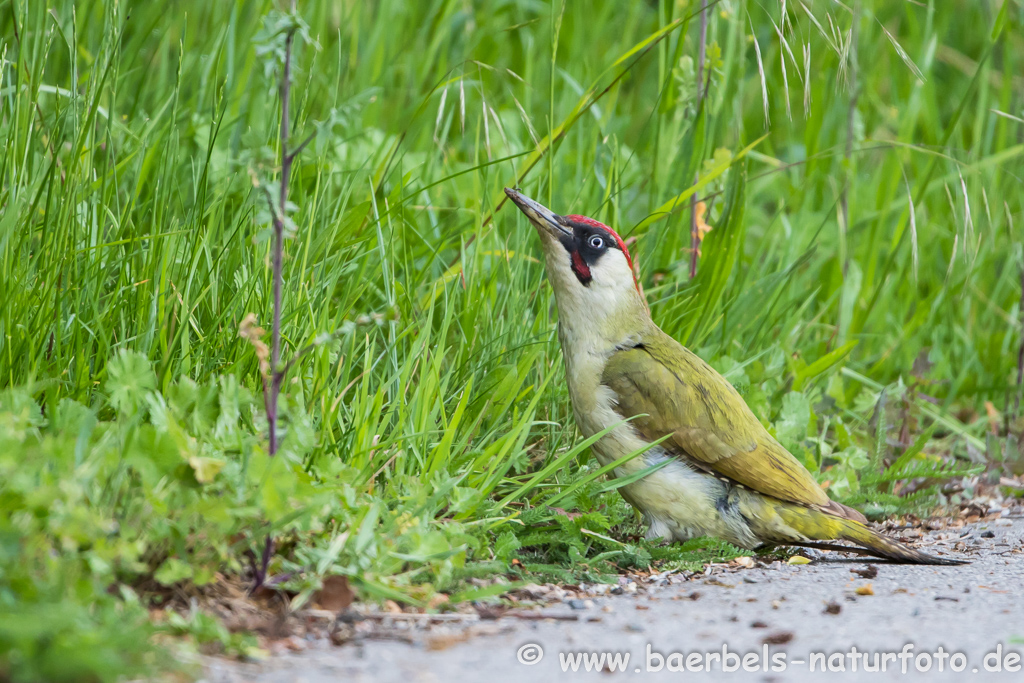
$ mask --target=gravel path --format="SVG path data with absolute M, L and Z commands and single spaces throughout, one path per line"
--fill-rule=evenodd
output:
M 947 567 L 895 565 L 874 562 L 878 575 L 865 579 L 851 570 L 871 572 L 867 561 L 824 558 L 807 565 L 774 564 L 767 567 L 717 572 L 690 580 L 673 577 L 590 601 L 545 607 L 546 619 L 505 618 L 460 625 L 456 622 L 395 634 L 405 640 L 365 640 L 336 648 L 326 641 L 312 642 L 305 651 L 281 653 L 260 664 L 241 664 L 214 659 L 207 661 L 206 680 L 210 683 L 323 683 L 339 681 L 517 683 L 538 681 L 630 679 L 673 680 L 806 681 L 836 678 L 843 680 L 1024 680 L 1024 663 L 1013 655 L 1024 653 L 1024 519 L 1002 519 L 957 530 L 972 552 L 970 565 Z M 612 674 L 580 660 L 576 673 L 561 666 L 567 653 L 629 653 L 629 662 Z M 874 653 L 897 653 L 910 643 L 907 659 L 889 658 L 885 671 L 865 673 L 863 659 L 849 655 L 851 648 L 870 653 L 867 664 L 874 666 Z M 692 670 L 697 661 L 707 665 L 706 652 L 720 655 L 710 660 L 712 672 Z M 994 667 L 996 647 L 1001 645 L 1001 672 L 986 671 L 985 664 Z M 723 674 L 722 646 L 739 657 L 726 656 L 725 664 L 740 669 Z M 530 665 L 518 659 L 537 659 L 538 645 L 544 655 Z M 946 654 L 939 673 L 939 646 Z M 763 655 L 767 648 L 769 663 L 765 671 Z M 682 664 L 687 671 L 668 671 Z M 916 670 L 930 664 L 927 674 Z

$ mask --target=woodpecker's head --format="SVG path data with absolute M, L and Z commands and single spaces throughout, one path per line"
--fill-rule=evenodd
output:
M 577 215 L 559 215 L 516 190 L 505 188 L 506 195 L 530 220 L 539 234 L 545 254 L 546 269 L 556 296 L 562 323 L 577 327 L 597 327 L 602 336 L 615 335 L 618 327 L 628 326 L 635 319 L 647 319 L 647 308 L 640 286 L 634 275 L 633 264 L 627 248 L 617 233 L 607 226 L 593 219 Z

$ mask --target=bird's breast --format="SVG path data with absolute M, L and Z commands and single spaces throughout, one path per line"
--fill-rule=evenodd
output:
M 607 362 L 617 344 L 597 345 L 570 339 L 560 326 L 560 331 L 567 378 L 576 424 L 585 438 L 610 430 L 590 448 L 601 465 L 607 465 L 628 455 L 643 450 L 643 454 L 614 469 L 614 477 L 627 477 L 670 458 L 668 465 L 620 489 L 622 496 L 645 516 L 650 527 L 649 536 L 682 541 L 703 534 L 716 535 L 742 546 L 751 547 L 757 543 L 744 523 L 736 514 L 726 519 L 720 504 L 728 497 L 728 487 L 721 481 L 675 458 L 660 445 L 652 446 L 626 419 L 634 416 L 621 414 L 616 391 L 600 382 Z

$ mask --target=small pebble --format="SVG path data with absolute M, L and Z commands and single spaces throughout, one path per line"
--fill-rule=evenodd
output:
M 780 645 L 788 643 L 793 639 L 794 635 L 792 632 L 782 631 L 770 634 L 762 639 L 762 643 L 768 645 Z

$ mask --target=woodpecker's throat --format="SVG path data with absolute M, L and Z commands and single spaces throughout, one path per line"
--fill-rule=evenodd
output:
M 572 271 L 582 285 L 589 286 L 593 279 L 592 269 L 611 251 L 620 251 L 631 273 L 633 269 L 632 259 L 624 242 L 618 234 L 607 226 L 593 219 L 578 215 L 568 215 L 559 217 L 571 234 L 559 235 L 558 240 L 566 251 Z

